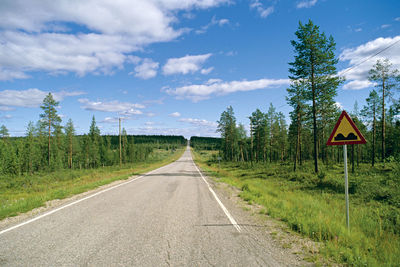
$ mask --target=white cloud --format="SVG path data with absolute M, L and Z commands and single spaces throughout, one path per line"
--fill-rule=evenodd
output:
M 178 120 L 181 122 L 189 123 L 195 126 L 201 126 L 212 127 L 216 128 L 218 124 L 215 122 L 208 121 L 204 119 L 188 118 L 183 118 Z
M 5 69 L 0 67 L 0 81 L 3 80 L 23 79 L 25 79 L 30 77 L 24 73 L 24 72 L 16 70 Z
M 169 115 L 169 116 L 174 117 L 179 117 L 182 115 L 178 112 L 174 112 L 170 114 Z
M 250 3 L 250 8 L 255 9 L 256 9 L 259 14 L 262 18 L 266 18 L 267 17 L 274 12 L 274 7 L 272 6 L 265 8 L 263 4 L 259 1 L 261 0 L 252 0 L 251 5 Z
M 151 59 L 145 58 L 141 63 L 141 64 L 135 67 L 135 77 L 138 77 L 143 79 L 147 79 L 155 77 L 157 74 L 157 70 L 159 66 L 159 63 L 152 61 Z
M 400 17 L 397 17 L 393 20 L 397 21 L 400 21 Z
M 223 82 L 222 80 L 218 79 L 211 79 L 204 84 L 196 85 L 190 85 L 181 87 L 174 89 L 164 89 L 168 94 L 173 95 L 180 99 L 184 99 L 185 98 L 190 99 L 195 102 L 209 98 L 212 95 L 223 95 L 232 93 L 240 91 L 248 91 L 268 88 L 272 88 L 291 84 L 289 79 L 279 79 L 275 80 L 271 79 L 264 79 L 249 81 L 246 80 L 240 81 Z
M 362 30 L 362 28 L 357 28 L 353 30 L 356 32 L 361 32 Z
M 303 8 L 309 8 L 313 6 L 317 3 L 318 0 L 307 0 L 299 2 L 296 6 L 298 9 Z
M 374 83 L 371 82 L 367 80 L 354 80 L 349 82 L 345 84 L 344 83 L 343 89 L 350 89 L 357 90 L 369 87 L 374 86 Z
M 5 120 L 13 119 L 12 118 L 13 116 L 9 114 L 7 114 L 5 115 L 0 117 L 0 119 Z
M 15 109 L 16 108 L 12 108 L 7 106 L 1 106 L 0 104 L 0 111 L 11 111 Z
M 213 54 L 209 53 L 208 54 L 198 55 L 187 55 L 183 57 L 179 58 L 172 58 L 168 59 L 166 64 L 163 67 L 163 73 L 166 75 L 178 74 L 179 73 L 184 74 L 193 73 L 200 70 L 203 64 L 203 63 Z
M 102 0 L 72 1 L 68 0 L 48 1 L 33 0 L 29 1 L 19 0 L 3 0 L 0 4 L 0 44 L 0 79 L 5 80 L 26 78 L 29 71 L 44 71 L 52 73 L 61 73 L 72 72 L 82 75 L 89 73 L 103 73 L 110 74 L 114 71 L 123 67 L 124 63 L 132 60 L 128 55 L 152 43 L 171 41 L 184 33 L 184 29 L 174 28 L 177 24 L 179 11 L 186 11 L 210 8 L 229 2 L 228 0 L 153 0 L 149 1 L 137 0 L 126 0 L 112 1 Z M 77 25 L 84 29 L 77 33 L 72 32 L 68 25 Z
M 391 27 L 391 24 L 385 24 L 381 25 L 381 28 L 383 29 Z
M 215 18 L 217 17 L 213 16 L 210 22 L 206 25 L 202 27 L 201 28 L 201 29 L 195 31 L 196 34 L 202 34 L 206 32 L 211 26 L 217 25 L 221 27 L 227 24 L 229 24 L 229 20 L 227 19 L 217 19 Z
M 29 107 L 31 108 L 38 107 L 42 104 L 43 100 L 49 92 L 43 91 L 36 88 L 31 88 L 33 89 L 21 90 L 22 91 L 16 90 L 8 90 L 0 91 L 0 106 L 2 110 L 10 110 L 10 107 Z M 69 92 L 65 91 L 56 92 L 51 93 L 56 101 L 62 101 L 65 97 L 72 96 L 76 96 L 84 94 L 83 92 L 73 91 Z
M 378 38 L 354 48 L 344 49 L 338 58 L 342 61 L 349 61 L 349 67 L 339 72 L 340 77 L 344 75 L 348 82 L 343 87 L 343 89 L 360 89 L 373 86 L 373 84 L 368 81 L 368 73 L 378 59 L 388 58 L 393 65 L 393 68 L 400 69 L 400 45 L 398 44 L 393 46 L 374 57 L 364 62 L 363 61 L 379 52 L 398 41 L 400 41 L 400 36 L 395 36 L 397 37 Z M 362 62 L 359 66 L 355 66 Z
M 137 109 L 131 108 L 127 110 L 125 110 L 120 112 L 120 114 L 125 116 L 129 116 L 129 117 L 133 115 L 142 115 L 143 113 L 143 112 Z
M 237 51 L 230 51 L 224 54 L 227 56 L 233 56 L 237 55 Z
M 155 113 L 151 112 L 147 112 L 145 115 L 148 117 L 154 117 L 157 115 Z
M 130 119 L 130 117 L 106 117 L 101 121 L 99 122 L 102 123 L 110 123 L 114 124 L 115 123 L 119 123 L 119 119 L 121 119 L 121 121 L 125 121 Z
M 91 101 L 87 99 L 79 99 L 78 101 L 83 105 L 80 107 L 86 110 L 96 111 L 109 112 L 117 112 L 121 114 L 122 115 L 130 116 L 131 115 L 139 115 L 143 113 L 137 109 L 142 109 L 145 107 L 144 106 L 140 104 L 136 104 L 128 102 L 111 101 L 107 102 L 97 101 Z
M 201 69 L 201 74 L 206 75 L 210 73 L 214 68 L 215 67 L 210 67 L 206 69 Z

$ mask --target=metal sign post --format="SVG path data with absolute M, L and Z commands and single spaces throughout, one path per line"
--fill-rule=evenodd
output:
M 338 120 L 327 142 L 327 145 L 343 145 L 344 163 L 345 188 L 346 213 L 346 224 L 348 229 L 350 229 L 349 214 L 349 204 L 348 181 L 347 154 L 347 144 L 364 144 L 367 142 L 363 136 L 349 116 L 344 110 Z
M 345 192 L 346 210 L 346 220 L 347 228 L 350 229 L 349 216 L 349 203 L 348 184 L 348 177 L 347 158 L 347 147 L 346 143 L 343 147 L 344 159 L 344 167 L 345 185 Z

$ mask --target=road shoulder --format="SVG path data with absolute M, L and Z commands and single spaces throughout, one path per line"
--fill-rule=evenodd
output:
M 315 261 L 321 257 L 318 256 L 319 248 L 321 244 L 304 237 L 290 230 L 288 226 L 283 222 L 270 217 L 260 212 L 264 209 L 260 206 L 255 204 L 249 204 L 239 197 L 240 190 L 230 185 L 218 181 L 218 178 L 209 177 L 203 172 L 205 178 L 218 195 L 224 204 L 243 230 L 243 234 L 247 234 L 262 244 L 268 245 L 268 249 L 272 251 L 277 261 L 284 265 L 291 266 L 315 266 Z

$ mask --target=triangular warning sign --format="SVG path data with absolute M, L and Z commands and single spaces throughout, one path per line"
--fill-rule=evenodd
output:
M 334 145 L 357 144 L 364 144 L 367 142 L 363 136 L 349 116 L 344 110 L 340 116 L 327 142 L 327 145 Z

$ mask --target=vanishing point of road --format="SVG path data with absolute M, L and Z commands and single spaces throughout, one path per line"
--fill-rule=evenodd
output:
M 275 257 L 263 237 L 252 233 L 251 226 L 241 225 L 241 218 L 233 217 L 204 177 L 200 173 L 194 164 L 189 147 L 179 160 L 142 176 L 134 178 L 60 207 L 46 212 L 12 227 L 0 230 L 0 266 L 275 266 L 288 265 L 282 262 L 282 255 Z

